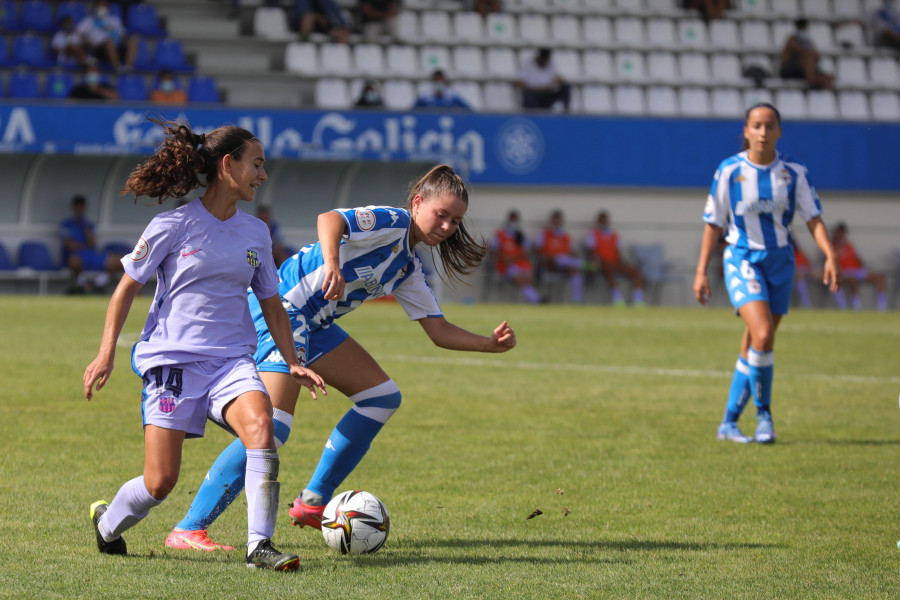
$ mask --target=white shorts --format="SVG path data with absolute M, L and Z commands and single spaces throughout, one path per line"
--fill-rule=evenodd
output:
M 234 435 L 236 434 L 223 419 L 223 411 L 228 404 L 242 394 L 252 391 L 259 391 L 269 396 L 250 355 L 236 358 L 226 358 L 152 367 L 143 374 L 142 410 L 143 424 L 185 432 L 188 438 L 203 437 L 207 418 Z

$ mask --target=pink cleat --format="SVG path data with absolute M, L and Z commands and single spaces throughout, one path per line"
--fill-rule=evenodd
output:
M 219 549 L 227 551 L 233 550 L 233 546 L 223 545 L 215 542 L 210 539 L 206 530 L 195 530 L 191 531 L 175 528 L 169 535 L 165 542 L 165 546 L 176 549 L 193 550 L 198 550 L 210 552 Z
M 292 504 L 289 510 L 289 514 L 293 525 L 302 527 L 309 526 L 321 530 L 324 506 L 311 506 L 304 504 L 298 497 Z

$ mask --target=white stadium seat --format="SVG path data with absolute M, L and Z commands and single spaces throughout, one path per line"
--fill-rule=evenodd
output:
M 485 73 L 485 68 L 484 53 L 480 47 L 472 46 L 453 46 L 451 53 L 455 76 L 458 78 L 462 77 L 480 79 L 484 77 Z
M 519 74 L 519 65 L 514 52 L 511 48 L 505 47 L 488 47 L 485 52 L 486 75 L 497 76 L 508 79 L 517 78 Z
M 265 39 L 283 41 L 295 39 L 296 35 L 290 31 L 286 13 L 284 9 L 276 6 L 270 7 L 261 7 L 255 9 L 253 17 L 253 31 L 255 36 Z
M 742 111 L 747 108 L 756 104 L 763 103 L 774 103 L 773 93 L 769 90 L 764 88 L 753 88 L 744 91 L 743 98 L 743 107 Z
M 384 75 L 386 71 L 384 53 L 382 47 L 377 44 L 371 44 L 363 43 L 353 46 L 353 63 L 356 72 L 367 77 L 378 77 Z
M 516 42 L 517 38 L 517 30 L 515 17 L 508 13 L 491 13 L 487 15 L 486 24 L 486 36 L 491 43 L 498 44 L 512 44 Z
M 871 58 L 869 63 L 871 83 L 876 87 L 895 90 L 900 88 L 900 71 L 896 58 L 892 56 L 876 56 Z
M 791 20 L 798 18 L 802 14 L 800 9 L 799 0 L 776 0 L 773 4 L 772 9 L 772 13 L 777 16 Z
M 711 113 L 715 116 L 729 118 L 736 118 L 742 115 L 745 109 L 744 104 L 739 91 L 734 88 L 717 88 L 712 90 L 710 100 Z
M 778 107 L 783 118 L 787 120 L 798 120 L 808 118 L 808 103 L 804 92 L 797 89 L 780 89 L 775 91 L 775 98 L 774 105 Z
M 506 82 L 494 81 L 487 81 L 483 87 L 485 109 L 490 111 L 507 112 L 512 112 L 519 109 L 519 99 L 512 85 Z
M 677 47 L 678 43 L 678 35 L 676 31 L 675 23 L 672 19 L 666 18 L 653 18 L 646 21 L 646 28 L 647 42 L 650 47 L 656 48 L 671 49 Z
M 415 77 L 420 75 L 417 49 L 413 46 L 391 45 L 387 47 L 385 55 L 387 70 L 392 75 Z
M 678 89 L 678 100 L 680 113 L 685 116 L 696 117 L 708 117 L 710 114 L 710 103 L 709 94 L 705 88 L 684 86 Z
M 708 27 L 702 20 L 694 18 L 687 18 L 678 21 L 678 37 L 682 46 L 686 48 L 697 49 L 705 49 L 709 44 L 709 38 Z
M 581 82 L 584 78 L 582 64 L 581 55 L 578 51 L 570 49 L 556 49 L 552 55 L 552 59 L 563 79 L 570 82 Z
M 550 37 L 557 46 L 567 46 L 571 47 L 580 45 L 582 41 L 581 24 L 580 20 L 576 16 L 566 14 L 552 15 L 550 23 Z
M 742 49 L 739 33 L 738 26 L 735 21 L 724 19 L 720 19 L 710 22 L 708 27 L 709 39 L 710 44 L 713 48 L 720 49 L 737 51 Z
M 543 14 L 527 13 L 519 16 L 518 21 L 518 25 L 519 37 L 523 40 L 527 40 L 529 44 L 540 46 L 546 43 L 550 37 L 550 28 L 547 19 Z
M 679 109 L 677 96 L 674 88 L 669 86 L 653 86 L 647 89 L 647 108 L 649 114 L 657 116 L 674 116 L 678 114 Z
M 614 12 L 615 0 L 582 0 L 582 11 L 586 14 L 592 15 L 595 14 L 610 14 Z
M 483 18 L 479 13 L 472 11 L 458 11 L 453 14 L 453 28 L 456 40 L 474 41 L 479 43 L 483 41 L 484 35 L 484 22 Z
M 679 72 L 674 54 L 670 52 L 657 52 L 650 52 L 647 57 L 647 65 L 648 79 L 653 82 L 662 83 L 676 83 L 679 79 Z
M 553 14 L 579 14 L 585 11 L 584 5 L 582 0 L 550 0 L 550 6 Z
M 443 11 L 423 11 L 419 17 L 419 24 L 421 32 L 421 39 L 427 43 L 432 43 L 438 41 L 448 41 L 454 38 L 451 28 L 450 17 L 449 12 Z
M 871 116 L 868 97 L 865 92 L 853 90 L 846 90 L 838 93 L 838 108 L 841 118 L 845 120 L 862 121 L 870 120 Z
M 613 24 L 614 34 L 615 40 L 620 47 L 633 48 L 642 48 L 646 43 L 644 27 L 644 23 L 642 19 L 634 17 L 620 17 L 615 20 Z
M 605 50 L 588 50 L 582 53 L 582 62 L 584 75 L 586 79 L 593 81 L 610 81 L 614 79 L 614 73 L 612 57 L 611 53 Z
M 682 79 L 688 83 L 699 83 L 704 84 L 710 82 L 710 73 L 709 62 L 706 54 L 694 52 L 686 52 L 678 55 L 679 66 L 678 70 Z
M 779 50 L 783 47 L 787 40 L 796 30 L 793 22 L 787 21 L 780 21 L 772 24 L 772 38 L 774 46 Z
M 834 32 L 835 44 L 842 48 L 863 48 L 867 45 L 865 32 L 862 25 L 858 22 L 852 22 L 848 21 L 836 26 Z
M 841 56 L 837 58 L 836 67 L 836 82 L 838 86 L 842 88 L 851 87 L 868 87 L 870 83 L 865 60 L 858 56 Z
M 873 119 L 885 121 L 896 121 L 900 120 L 900 100 L 896 92 L 887 92 L 881 91 L 879 92 L 873 92 L 870 97 L 871 109 Z
M 584 112 L 592 114 L 610 114 L 613 110 L 612 92 L 608 86 L 592 84 L 588 85 L 582 87 L 582 105 Z
M 353 103 L 351 99 L 347 82 L 343 79 L 329 78 L 321 78 L 316 81 L 315 90 L 315 103 L 317 107 L 327 109 L 345 109 L 351 106 Z
M 713 82 L 733 84 L 740 84 L 744 83 L 740 61 L 736 55 L 732 54 L 713 54 L 710 65 Z
M 383 83 L 383 99 L 385 107 L 392 110 L 409 110 L 415 102 L 416 98 L 415 90 L 413 85 L 410 81 L 389 79 Z
M 740 24 L 742 42 L 745 49 L 770 51 L 773 45 L 771 33 L 767 22 L 759 21 L 745 21 Z
M 807 18 L 830 19 L 833 15 L 832 6 L 830 0 L 802 0 L 802 12 Z M 847 2 L 847 0 L 838 0 L 838 3 L 843 2 Z M 858 7 L 858 2 L 855 2 Z
M 399 40 L 409 42 L 417 41 L 420 37 L 419 22 L 419 18 L 418 13 L 408 10 L 401 10 L 398 14 L 395 26 L 396 30 L 396 34 Z
M 329 75 L 348 76 L 352 74 L 350 50 L 348 44 L 326 43 L 319 46 L 321 72 L 325 75 Z
M 837 100 L 833 92 L 829 90 L 810 90 L 807 94 L 808 112 L 811 119 L 822 120 L 834 120 L 838 118 L 838 109 Z
M 609 18 L 600 16 L 591 15 L 584 18 L 582 24 L 584 41 L 586 45 L 593 47 L 612 47 L 614 43 L 612 31 L 612 23 Z
M 420 65 L 422 73 L 429 75 L 436 70 L 441 70 L 448 73 L 452 71 L 452 66 L 450 60 L 450 50 L 445 46 L 424 46 L 419 49 Z
M 832 24 L 820 21 L 818 22 L 813 22 L 808 25 L 808 32 L 818 51 L 822 53 L 830 52 L 836 49 L 834 39 Z
M 615 52 L 616 75 L 623 80 L 633 82 L 645 82 L 647 77 L 646 72 L 645 61 L 642 53 L 630 51 Z
M 738 0 L 732 4 L 745 16 L 757 18 L 765 18 L 772 10 L 768 0 Z
M 644 11 L 643 0 L 615 0 L 616 7 L 620 12 L 632 14 L 639 14 Z
M 474 110 L 479 111 L 484 109 L 484 98 L 481 85 L 477 82 L 473 81 L 458 81 L 452 86 L 459 94 Z
M 316 45 L 311 43 L 292 42 L 287 45 L 285 51 L 285 67 L 288 72 L 304 75 L 317 75 L 319 72 L 319 66 L 318 49 Z
M 614 108 L 617 113 L 627 115 L 642 115 L 646 113 L 646 103 L 643 88 L 631 85 L 622 85 L 615 88 L 613 93 L 614 103 Z

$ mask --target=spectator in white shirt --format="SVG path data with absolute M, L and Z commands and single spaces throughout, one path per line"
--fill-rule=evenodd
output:
M 137 48 L 137 37 L 133 35 L 128 35 L 127 31 L 119 17 L 110 13 L 108 0 L 96 0 L 93 11 L 76 25 L 76 32 L 88 55 L 88 61 L 104 61 L 109 63 L 118 71 L 129 71 L 133 69 Z
M 564 110 L 568 111 L 570 100 L 570 87 L 559 74 L 551 58 L 551 48 L 539 48 L 533 58 L 525 61 L 522 66 L 517 84 L 522 89 L 522 107 L 528 109 L 547 109 L 553 107 L 557 102 L 561 103 Z

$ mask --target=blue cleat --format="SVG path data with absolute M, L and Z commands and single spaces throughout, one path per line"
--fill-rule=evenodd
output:
M 724 422 L 719 425 L 717 435 L 717 439 L 722 440 L 745 444 L 753 441 L 753 438 L 744 435 L 739 428 L 736 422 Z
M 758 416 L 758 423 L 755 435 L 755 442 L 763 444 L 770 444 L 775 443 L 776 438 L 772 420 L 770 413 L 763 413 Z

